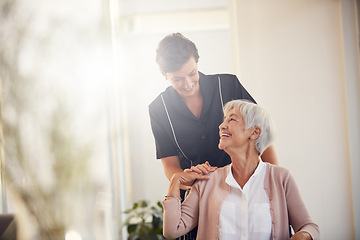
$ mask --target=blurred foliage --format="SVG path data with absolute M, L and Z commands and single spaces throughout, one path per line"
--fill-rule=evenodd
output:
M 165 239 L 162 234 L 163 226 L 163 207 L 160 201 L 157 202 L 156 205 L 150 205 L 147 200 L 140 200 L 140 201 L 133 203 L 133 207 L 123 212 L 128 216 L 124 224 L 127 229 L 128 234 L 129 232 L 128 240 L 154 240 Z
M 1 147 L 1 177 L 18 202 L 24 206 L 31 219 L 32 223 L 38 232 L 35 239 L 64 239 L 66 231 L 82 218 L 92 219 L 91 212 L 93 202 L 92 189 L 88 168 L 88 161 L 92 151 L 92 146 L 80 142 L 74 135 L 73 129 L 74 119 L 69 104 L 65 102 L 63 96 L 54 95 L 47 89 L 41 88 L 40 69 L 45 63 L 37 60 L 45 59 L 46 54 L 51 55 L 45 47 L 50 45 L 52 40 L 51 29 L 47 34 L 32 32 L 33 11 L 24 11 L 19 1 L 13 0 L 0 0 L 0 95 Z M 34 66 L 39 67 L 31 72 L 24 71 L 23 66 L 25 48 L 29 53 L 29 47 L 38 59 L 34 59 Z M 58 27 L 50 26 L 55 32 Z

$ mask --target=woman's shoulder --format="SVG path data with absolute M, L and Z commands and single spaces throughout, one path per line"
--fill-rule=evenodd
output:
M 197 184 L 200 186 L 205 187 L 205 185 L 210 184 L 212 185 L 213 183 L 219 181 L 219 179 L 223 179 L 224 181 L 228 174 L 230 169 L 230 165 L 226 165 L 228 166 L 221 167 L 216 170 L 215 171 L 208 174 L 209 178 L 208 180 L 201 180 L 196 182 L 195 184 Z
M 274 172 L 274 173 L 281 174 L 288 173 L 289 171 L 290 170 L 286 168 L 281 166 L 272 164 L 267 162 L 263 162 L 266 164 L 267 168 Z
M 234 90 L 238 87 L 239 83 L 239 81 L 236 75 L 225 73 L 217 74 L 205 75 L 200 72 L 199 71 L 200 77 L 200 82 L 205 83 L 208 85 L 214 86 L 214 89 L 217 89 L 218 84 L 219 86 L 219 82 L 220 80 L 221 88 L 224 90 L 228 89 L 229 90 Z
M 231 167 L 230 163 L 229 165 L 227 165 L 223 167 L 218 167 L 217 170 L 211 173 L 209 173 L 210 178 L 220 178 L 225 176 L 225 178 L 228 174 Z
M 149 109 L 154 109 L 154 110 L 159 108 L 163 108 L 163 102 L 162 98 L 165 98 L 167 102 L 168 101 L 169 101 L 171 94 L 172 87 L 170 86 L 166 88 L 165 91 L 161 92 L 149 105 Z
M 236 76 L 237 75 L 227 73 L 211 74 L 204 74 L 201 72 L 199 72 L 200 79 L 201 78 L 212 80 L 216 80 L 216 81 L 220 78 L 221 80 L 225 79 L 223 80 L 238 80 Z
M 286 168 L 281 166 L 275 165 L 268 163 L 266 163 L 267 169 L 268 169 L 267 173 L 270 178 L 275 179 L 284 180 L 288 179 L 291 174 L 289 170 L 289 169 Z

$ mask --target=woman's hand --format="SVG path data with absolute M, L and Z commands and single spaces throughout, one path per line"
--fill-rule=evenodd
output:
M 312 238 L 310 234 L 306 232 L 298 232 L 296 233 L 292 236 L 291 240 L 312 240 Z
M 194 172 L 189 172 L 191 171 L 185 172 L 186 171 L 183 172 L 178 172 L 173 175 L 170 181 L 169 189 L 168 191 L 168 195 L 174 195 L 179 197 L 180 195 L 180 191 L 179 193 L 180 186 L 189 186 L 189 190 L 196 179 L 209 179 L 209 176 L 201 174 Z
M 173 174 L 170 180 L 170 184 L 171 188 L 176 189 L 180 183 L 181 188 L 185 190 L 191 189 L 191 187 L 196 179 L 208 179 L 208 177 L 202 177 L 211 172 L 213 172 L 218 168 L 216 167 L 212 167 L 207 161 L 203 164 L 199 164 L 196 166 L 191 167 L 190 169 L 186 169 L 182 172 L 177 172 Z
M 207 160 L 205 163 L 196 165 L 197 166 L 193 166 L 189 169 L 185 169 L 184 172 L 196 172 L 196 173 L 205 175 L 211 172 L 213 172 L 218 168 L 216 167 L 212 167 Z
M 186 171 L 187 172 L 179 172 L 174 174 L 171 181 L 174 181 L 180 184 L 184 185 L 191 186 L 196 179 L 209 179 L 209 176 L 195 172 Z

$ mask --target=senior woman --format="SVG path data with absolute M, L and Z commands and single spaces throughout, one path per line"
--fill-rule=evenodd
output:
M 206 176 L 193 171 L 175 173 L 171 179 L 167 196 L 163 202 L 164 210 L 164 224 L 163 233 L 166 238 L 175 238 L 188 232 L 198 225 L 197 240 L 220 239 L 289 239 L 289 223 L 293 228 L 295 232 L 291 239 L 319 239 L 319 226 L 313 222 L 302 200 L 296 184 L 289 171 L 281 167 L 262 162 L 260 157 L 264 150 L 273 143 L 274 135 L 274 126 L 268 114 L 259 106 L 253 103 L 242 100 L 234 100 L 227 103 L 224 108 L 224 121 L 219 127 L 220 141 L 218 146 L 231 156 L 231 164 L 217 169 L 204 165 L 210 173 Z M 181 205 L 180 186 L 196 180 L 188 196 Z

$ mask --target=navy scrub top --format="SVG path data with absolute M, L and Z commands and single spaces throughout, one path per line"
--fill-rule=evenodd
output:
M 201 115 L 199 119 L 191 112 L 175 89 L 170 86 L 153 101 L 149 106 L 149 111 L 152 130 L 155 139 L 156 149 L 156 157 L 159 159 L 171 156 L 179 156 L 180 162 L 182 169 L 189 168 L 191 164 L 195 166 L 208 160 L 211 166 L 223 167 L 231 162 L 230 157 L 222 150 L 218 149 L 219 137 L 219 126 L 223 120 L 222 102 L 221 102 L 218 77 L 220 77 L 221 93 L 223 104 L 231 100 L 238 99 L 247 99 L 255 103 L 255 101 L 241 84 L 235 75 L 226 74 L 210 75 L 205 75 L 199 72 L 200 77 L 199 81 L 201 93 L 203 97 L 203 103 Z M 172 130 L 161 96 L 162 94 L 173 128 Z M 176 139 L 182 151 L 177 148 Z M 175 133 L 176 141 L 173 134 L 173 129 Z M 186 158 L 182 153 L 186 155 Z

